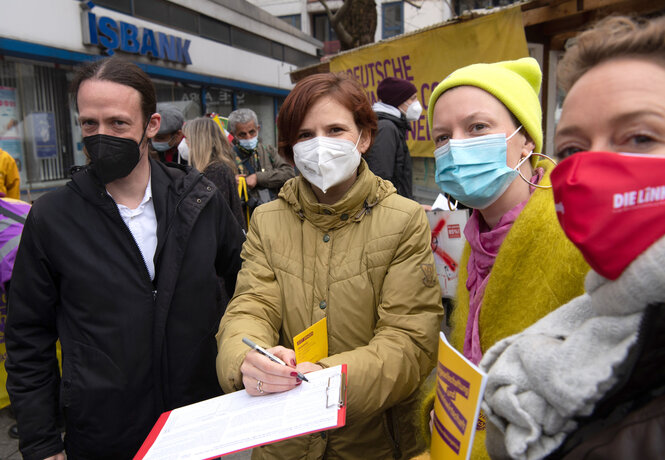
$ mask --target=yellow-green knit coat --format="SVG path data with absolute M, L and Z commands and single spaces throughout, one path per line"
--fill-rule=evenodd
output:
M 484 293 L 479 320 L 480 345 L 483 353 L 499 340 L 521 331 L 555 309 L 584 292 L 584 278 L 589 268 L 579 252 L 563 233 L 556 216 L 553 197 L 551 189 L 537 189 L 514 223 L 501 246 Z M 467 242 L 461 261 L 456 304 L 451 316 L 452 330 L 449 340 L 456 349 L 462 351 L 467 320 L 469 313 L 469 293 L 466 287 L 467 266 L 471 249 Z M 476 431 L 471 459 L 489 459 L 485 447 L 485 430 Z M 434 399 L 434 388 L 426 399 L 421 418 L 424 430 L 429 434 L 429 415 Z M 545 169 L 545 175 L 538 185 L 551 185 L 549 175 L 554 166 L 549 161 L 543 160 L 536 165 Z

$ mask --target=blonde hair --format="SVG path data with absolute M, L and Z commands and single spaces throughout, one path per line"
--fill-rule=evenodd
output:
M 237 171 L 234 153 L 228 140 L 216 122 L 210 118 L 204 117 L 200 117 L 187 122 L 184 126 L 183 131 L 189 147 L 191 165 L 202 172 L 212 163 L 219 161 L 223 162 L 235 172 Z
M 576 42 L 566 52 L 558 67 L 557 74 L 559 87 L 567 92 L 581 76 L 593 67 L 601 63 L 612 59 L 624 57 L 635 57 L 649 59 L 665 64 L 665 16 L 652 19 L 624 16 L 609 16 L 596 23 L 593 27 L 576 37 Z

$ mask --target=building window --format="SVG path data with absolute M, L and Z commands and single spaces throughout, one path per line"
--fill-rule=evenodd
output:
M 173 4 L 169 6 L 169 23 L 176 27 L 194 34 L 199 34 L 199 14 L 196 13 L 186 8 Z
M 284 61 L 294 64 L 299 67 L 304 67 L 312 64 L 312 60 L 311 56 L 303 52 L 287 46 L 284 46 Z
M 180 83 L 153 80 L 156 92 L 158 110 L 168 105 L 173 106 L 180 110 L 183 115 L 185 120 L 189 120 L 198 117 L 202 115 L 201 88 L 195 85 L 184 85 Z
M 132 9 L 131 0 L 95 0 L 94 3 L 97 6 L 105 7 L 114 10 L 128 14 L 132 15 Z
M 29 184 L 66 179 L 70 168 L 76 159 L 72 147 L 73 143 L 72 114 L 69 109 L 67 90 L 67 71 L 48 66 L 23 62 L 16 62 L 8 59 L 0 62 L 0 148 L 8 152 L 16 161 L 20 173 L 22 189 L 31 189 Z
M 333 41 L 338 39 L 334 30 L 331 25 L 327 14 L 322 13 L 312 15 L 312 35 L 317 39 L 323 42 Z
M 233 110 L 233 92 L 227 89 L 214 87 L 208 87 L 206 90 L 206 113 L 215 113 L 226 118 Z
M 231 44 L 231 27 L 227 24 L 221 22 L 213 18 L 202 15 L 200 17 L 200 26 L 201 36 L 229 45 Z
M 237 47 L 243 49 L 267 56 L 272 56 L 272 41 L 263 37 L 244 30 L 239 28 L 233 27 L 231 30 L 231 39 L 233 47 Z
M 134 6 L 135 10 L 135 16 L 144 18 L 149 21 L 162 23 L 166 25 L 170 25 L 169 20 L 169 3 L 162 0 L 144 0 L 140 2 L 136 2 Z
M 182 7 L 163 0 L 143 0 L 134 2 L 135 15 L 146 19 L 152 21 L 160 22 L 195 34 L 199 34 L 199 27 L 198 23 L 199 15 L 198 13 L 187 8 Z
M 300 30 L 302 30 L 301 25 L 301 15 L 299 14 L 294 14 L 296 15 L 291 15 L 279 16 L 279 19 L 281 19 L 292 26 Z
M 384 39 L 399 35 L 404 32 L 403 7 L 403 2 L 382 3 L 382 38 Z

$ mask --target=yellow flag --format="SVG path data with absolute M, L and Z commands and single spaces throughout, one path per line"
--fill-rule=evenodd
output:
M 227 133 L 228 118 L 222 117 L 217 114 L 215 114 L 212 118 L 216 123 L 219 127 L 222 132 L 226 137 Z

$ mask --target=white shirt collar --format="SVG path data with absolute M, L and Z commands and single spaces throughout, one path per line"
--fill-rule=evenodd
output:
M 136 209 L 138 210 L 143 208 L 152 198 L 151 181 L 151 177 L 149 177 L 149 181 L 146 187 L 142 200 Z M 131 210 L 130 208 L 122 204 L 115 202 L 120 210 L 126 209 Z M 107 190 L 107 194 L 113 198 L 111 194 Z
M 149 177 L 149 180 L 145 191 L 144 196 L 139 206 L 144 206 L 146 203 L 152 199 L 151 181 L 151 177 Z

